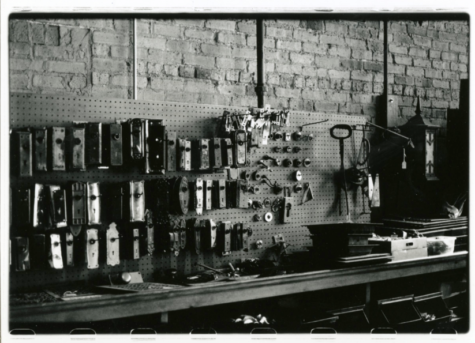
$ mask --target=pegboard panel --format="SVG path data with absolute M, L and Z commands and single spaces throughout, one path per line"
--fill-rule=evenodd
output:
M 152 256 L 146 256 L 137 261 L 131 260 L 122 260 L 119 266 L 110 267 L 104 264 L 94 270 L 88 270 L 85 266 L 65 268 L 61 270 L 32 270 L 24 272 L 12 272 L 10 277 L 12 290 L 54 283 L 81 280 L 94 280 L 115 272 L 140 270 L 146 281 L 152 281 L 158 271 L 173 268 L 185 274 L 197 271 L 196 261 L 215 267 L 220 267 L 239 262 L 244 258 L 256 257 L 261 258 L 272 256 L 266 248 L 272 245 L 272 235 L 283 234 L 287 242 L 291 244 L 288 251 L 301 250 L 312 244 L 305 224 L 330 223 L 347 220 L 344 194 L 339 192 L 335 177 L 340 169 L 339 142 L 330 136 L 329 129 L 336 124 L 360 124 L 364 122 L 364 117 L 321 113 L 291 112 L 290 125 L 280 131 L 292 133 L 301 129 L 301 125 L 322 120 L 329 120 L 318 125 L 302 127 L 304 134 L 314 133 L 315 138 L 311 141 L 269 141 L 267 145 L 251 149 L 251 166 L 241 169 L 253 172 L 262 169 L 256 164 L 265 154 L 282 159 L 311 158 L 311 167 L 278 167 L 268 160 L 272 170 L 264 172 L 272 182 L 276 181 L 283 186 L 291 186 L 295 206 L 291 209 L 292 223 L 282 224 L 276 212 L 271 222 L 253 222 L 253 217 L 257 212 L 262 216 L 271 209 L 255 211 L 251 209 L 228 209 L 205 211 L 200 219 L 212 219 L 217 222 L 223 221 L 240 222 L 254 231 L 249 240 L 253 243 L 261 239 L 264 243 L 264 249 L 259 249 L 253 244 L 248 252 L 240 251 L 224 257 L 215 252 L 205 252 L 200 255 L 184 250 L 176 257 L 167 253 L 157 252 Z M 141 118 L 163 119 L 168 131 L 176 131 L 179 138 L 214 138 L 217 121 L 225 109 L 242 111 L 246 108 L 145 101 L 87 98 L 83 97 L 15 94 L 10 97 L 10 119 L 11 129 L 30 127 L 72 126 L 72 121 L 82 121 L 110 123 L 120 119 Z M 205 180 L 227 178 L 226 173 L 168 172 L 166 176 L 146 175 L 133 165 L 107 169 L 89 169 L 83 172 L 54 172 L 34 173 L 33 178 L 20 178 L 11 174 L 11 187 L 31 187 L 36 183 L 66 185 L 70 180 L 109 183 L 133 180 L 148 180 L 174 176 L 187 176 L 190 182 L 199 177 Z M 363 200 L 360 188 L 349 192 L 351 219 L 356 222 L 369 220 L 369 216 L 363 213 Z M 301 183 L 309 181 L 315 199 L 300 206 L 302 194 L 293 192 L 293 186 L 297 183 L 291 176 L 297 169 L 304 175 Z M 362 136 L 361 131 L 353 131 L 353 136 L 345 141 L 345 167 L 349 168 L 355 162 Z M 283 195 L 275 195 L 269 187 L 261 185 L 261 194 L 249 196 L 254 200 L 274 199 Z M 273 147 L 298 146 L 303 149 L 298 153 L 273 153 Z M 185 219 L 197 217 L 195 211 L 189 211 Z M 343 214 L 339 216 L 339 200 L 340 195 Z M 258 182 L 251 179 L 250 184 L 254 186 Z

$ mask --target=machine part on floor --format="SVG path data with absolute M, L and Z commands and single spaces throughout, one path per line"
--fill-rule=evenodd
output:
M 330 130 L 330 134 L 332 138 L 339 140 L 339 144 L 340 156 L 341 165 L 340 169 L 343 179 L 343 185 L 340 187 L 344 189 L 345 194 L 347 213 L 347 220 L 349 220 L 350 213 L 349 208 L 349 203 L 345 171 L 344 162 L 344 140 L 349 138 L 352 134 L 352 129 L 350 125 L 344 124 L 340 124 L 333 126 Z M 340 214 L 342 212 L 340 206 Z

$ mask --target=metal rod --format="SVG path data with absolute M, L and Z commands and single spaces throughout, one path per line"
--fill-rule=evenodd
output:
M 137 100 L 138 96 L 137 91 L 137 62 L 138 58 L 137 53 L 137 21 L 135 17 L 133 20 L 133 100 Z
M 256 23 L 257 25 L 256 29 L 257 39 L 256 41 L 257 45 L 257 85 L 255 89 L 258 99 L 258 108 L 264 108 L 264 96 L 266 92 L 265 81 L 264 55 L 264 26 L 263 19 L 257 19 Z
M 388 72 L 388 21 L 386 18 L 384 21 L 384 30 L 383 32 L 384 36 L 383 40 L 384 48 L 383 80 L 384 78 L 384 92 L 382 97 L 383 103 L 383 118 L 381 118 L 381 124 L 385 127 L 387 127 L 389 122 L 388 117 L 388 105 L 389 95 Z
M 316 122 L 304 124 L 303 123 L 302 127 L 311 125 L 323 123 L 329 121 L 329 119 L 321 121 L 318 122 Z
M 385 128 L 369 122 L 366 122 L 366 124 L 377 128 L 395 135 L 401 138 L 408 140 L 410 143 L 411 139 L 398 133 Z
M 200 266 L 204 268 L 215 272 L 221 274 L 227 275 L 226 273 L 221 271 L 208 266 L 197 262 L 196 264 L 195 262 L 195 265 Z

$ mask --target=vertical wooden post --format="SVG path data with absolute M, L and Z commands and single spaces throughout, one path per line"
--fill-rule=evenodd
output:
M 258 97 L 258 107 L 263 109 L 264 105 L 264 96 L 266 92 L 265 82 L 264 55 L 264 28 L 263 19 L 257 19 L 256 23 L 257 25 L 256 31 L 257 37 L 257 85 L 255 88 L 256 93 Z
M 384 60 L 383 58 L 384 64 L 383 74 L 384 80 L 384 90 L 382 98 L 382 115 L 380 119 L 380 125 L 386 128 L 388 124 L 388 107 L 389 95 L 388 72 L 388 21 L 389 20 L 385 19 L 383 28 L 384 32 L 383 31 L 384 38 L 383 42 L 384 46 Z
M 138 61 L 137 50 L 137 20 L 135 17 L 133 20 L 133 99 L 136 100 L 138 99 L 137 88 L 137 65 Z

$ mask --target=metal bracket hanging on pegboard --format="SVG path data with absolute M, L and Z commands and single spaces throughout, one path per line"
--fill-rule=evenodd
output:
M 200 220 L 212 219 L 216 222 L 226 221 L 241 223 L 252 229 L 249 251 L 233 251 L 226 257 L 210 250 L 199 255 L 182 251 L 178 257 L 156 251 L 152 256 L 145 256 L 138 260 L 124 260 L 117 266 L 111 267 L 102 262 L 98 269 L 88 269 L 84 266 L 66 267 L 61 271 L 39 270 L 11 273 L 11 291 L 31 286 L 39 287 L 47 284 L 104 277 L 113 272 L 140 270 L 145 281 L 152 280 L 158 271 L 174 267 L 183 274 L 196 271 L 194 266 L 196 262 L 219 268 L 230 262 L 234 264 L 245 258 L 265 258 L 267 246 L 271 246 L 276 227 L 291 245 L 287 251 L 298 250 L 312 244 L 305 224 L 332 223 L 342 220 L 335 206 L 336 194 L 334 176 L 339 167 L 338 144 L 321 128 L 338 123 L 357 125 L 364 123 L 363 117 L 334 114 L 313 113 L 292 111 L 289 125 L 281 128 L 286 132 L 292 133 L 298 131 L 308 122 L 329 121 L 319 127 L 319 135 L 310 125 L 305 134 L 314 134 L 313 140 L 287 141 L 270 139 L 253 152 L 249 165 L 241 170 L 252 172 L 258 168 L 257 163 L 265 154 L 279 159 L 311 158 L 312 162 L 308 167 L 301 169 L 302 183 L 310 183 L 314 199 L 300 206 L 293 206 L 289 224 L 281 224 L 279 214 L 274 215 L 271 221 L 254 222 L 253 218 L 256 213 L 263 217 L 271 208 L 243 209 L 239 208 L 204 210 Z M 177 137 L 185 137 L 189 139 L 214 138 L 218 118 L 226 111 L 241 113 L 249 109 L 241 107 L 225 107 L 221 106 L 114 99 L 103 99 L 61 95 L 56 96 L 19 94 L 13 93 L 10 99 L 10 122 L 12 130 L 23 127 L 33 127 L 72 126 L 72 117 L 76 121 L 111 123 L 120 123 L 132 118 L 162 119 L 168 130 L 177 132 Z M 114 170 L 103 170 L 99 169 L 69 172 L 34 172 L 32 178 L 20 178 L 13 174 L 10 179 L 11 187 L 32 187 L 34 183 L 66 185 L 70 180 L 111 184 L 133 180 L 153 180 L 164 177 L 184 176 L 206 180 L 216 180 L 224 178 L 226 174 L 217 174 L 207 171 L 197 174 L 184 171 L 168 172 L 165 176 L 145 175 L 136 167 L 122 166 Z M 282 187 L 294 187 L 297 182 L 292 177 L 297 168 L 292 167 L 272 166 L 272 172 L 266 171 L 267 176 Z M 259 194 L 252 194 L 252 200 L 263 202 L 268 200 L 272 203 L 278 197 L 270 187 L 261 187 Z M 351 198 L 352 219 L 364 220 L 367 216 L 358 217 L 362 210 L 361 197 Z M 286 153 L 276 147 L 301 147 Z M 263 241 L 263 249 L 255 249 L 255 241 Z M 195 211 L 189 211 L 185 219 L 197 217 Z M 300 204 L 302 194 L 296 193 L 293 197 L 300 197 L 293 203 Z M 255 186 L 259 183 L 251 178 L 250 185 Z M 361 132 L 356 132 L 356 139 L 361 139 Z M 350 158 L 349 150 L 345 158 Z

